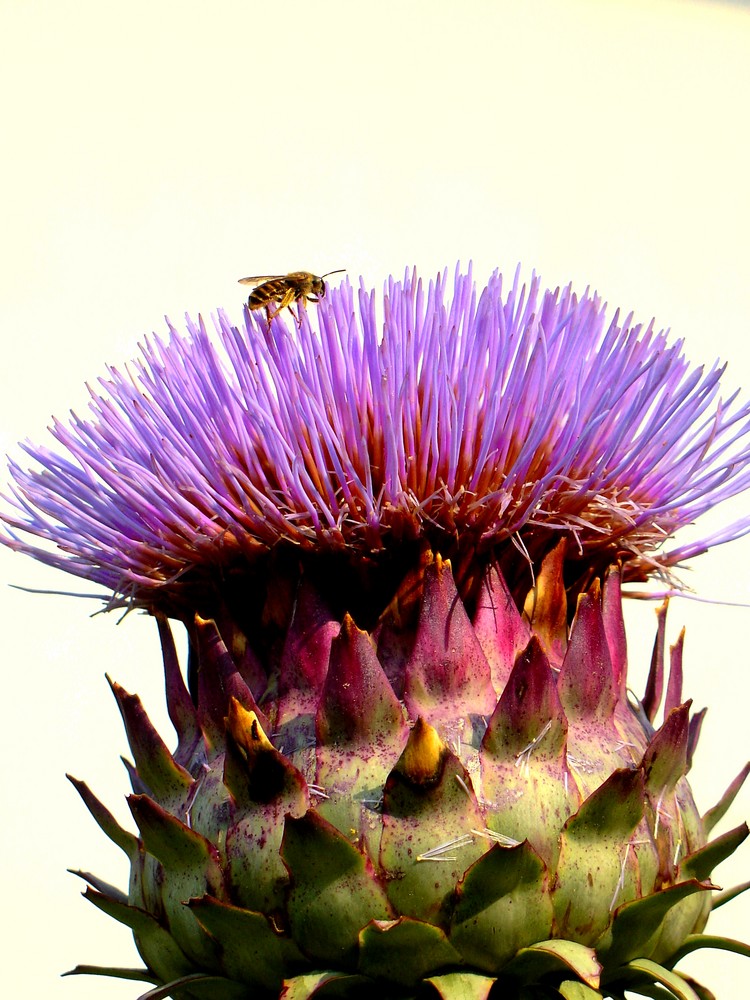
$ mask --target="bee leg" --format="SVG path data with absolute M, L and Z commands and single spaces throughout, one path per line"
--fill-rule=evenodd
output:
M 270 302 L 266 303 L 265 308 L 266 308 L 267 326 L 269 330 L 272 320 L 287 306 L 293 301 L 293 296 L 287 291 L 281 298 L 277 300 L 279 304 L 276 309 L 272 311 Z
M 284 294 L 280 301 L 279 307 L 277 311 L 278 312 L 287 307 L 288 307 L 296 321 L 297 319 L 291 304 L 295 301 L 295 293 L 294 289 L 288 289 Z

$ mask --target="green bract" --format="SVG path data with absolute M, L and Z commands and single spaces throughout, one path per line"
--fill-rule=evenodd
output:
M 298 584 L 271 689 L 256 698 L 248 639 L 233 622 L 196 619 L 191 633 L 198 660 L 195 706 L 183 684 L 167 624 L 161 621 L 169 708 L 180 738 L 174 755 L 162 743 L 137 699 L 113 684 L 135 760 L 130 805 L 140 836 L 125 833 L 82 783 L 75 783 L 98 823 L 131 858 L 130 892 L 121 895 L 89 876 L 88 899 L 132 928 L 146 971 L 101 970 L 104 974 L 141 976 L 160 985 L 143 995 L 205 998 L 345 996 L 412 997 L 422 990 L 444 997 L 617 997 L 661 982 L 677 998 L 706 997 L 671 968 L 687 947 L 746 947 L 701 936 L 713 900 L 712 870 L 747 837 L 746 825 L 710 842 L 709 831 L 735 795 L 747 768 L 716 809 L 701 819 L 685 778 L 698 732 L 681 697 L 681 645 L 673 650 L 661 726 L 652 728 L 664 684 L 664 637 L 660 629 L 646 704 L 628 700 L 619 572 L 581 596 L 566 640 L 543 610 L 554 595 L 563 596 L 560 552 L 547 558 L 536 589 L 540 613 L 524 622 L 499 574 L 488 571 L 471 621 L 456 589 L 449 564 L 427 553 L 369 633 L 332 616 L 319 593 L 303 579 Z M 267 608 L 280 622 L 281 606 Z

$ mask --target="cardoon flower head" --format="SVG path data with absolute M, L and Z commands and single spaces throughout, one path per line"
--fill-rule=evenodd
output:
M 86 417 L 52 424 L 57 450 L 25 444 L 33 469 L 12 462 L 4 543 L 107 588 L 113 605 L 141 606 L 156 615 L 164 653 L 167 699 L 179 746 L 170 754 L 135 697 L 113 684 L 133 755 L 130 804 L 138 834 L 123 830 L 83 782 L 73 781 L 99 825 L 130 858 L 132 876 L 127 894 L 86 873 L 88 898 L 132 929 L 144 969 L 78 969 L 154 982 L 148 997 L 385 996 L 622 998 L 625 990 L 695 1000 L 711 995 L 673 967 L 685 952 L 709 943 L 750 953 L 746 946 L 701 935 L 716 888 L 710 873 L 746 837 L 746 826 L 709 840 L 748 771 L 701 817 L 686 780 L 701 723 L 682 699 L 682 642 L 666 658 L 661 626 L 644 701 L 629 698 L 620 584 L 655 579 L 678 586 L 673 572 L 684 560 L 750 529 L 750 517 L 701 542 L 674 546 L 675 532 L 750 484 L 750 404 L 719 396 L 723 368 L 693 369 L 665 333 L 607 313 L 598 296 L 504 282 L 497 272 L 478 296 L 471 275 L 457 270 L 450 290 L 445 273 L 425 288 L 415 273 L 387 283 L 383 297 L 346 283 L 299 317 L 246 312 L 239 327 L 220 311 L 213 332 L 188 319 L 188 333 L 145 341 L 140 359 L 100 380 Z M 186 688 L 175 655 L 167 617 L 187 626 L 191 654 Z
M 445 275 L 425 289 L 415 274 L 387 285 L 380 318 L 374 293 L 344 287 L 319 306 L 319 330 L 304 316 L 299 330 L 252 313 L 239 329 L 219 312 L 215 337 L 189 319 L 187 338 L 173 329 L 167 344 L 155 337 L 144 345 L 141 359 L 122 370 L 112 368 L 91 396 L 91 417 L 54 422 L 51 430 L 63 451 L 24 445 L 42 471 L 12 466 L 15 510 L 5 518 L 10 526 L 56 544 L 54 552 L 12 539 L 10 544 L 47 562 L 149 604 L 171 603 L 193 576 L 219 578 L 243 572 L 284 542 L 304 553 L 344 553 L 347 561 L 384 561 L 407 545 L 425 541 L 461 566 L 481 562 L 513 563 L 528 586 L 531 569 L 565 536 L 577 591 L 620 559 L 626 581 L 659 574 L 705 546 L 663 551 L 674 532 L 726 497 L 750 486 L 750 408 L 717 398 L 722 368 L 692 369 L 666 335 L 615 316 L 608 322 L 598 296 L 543 292 L 535 276 L 528 291 L 516 279 L 507 294 L 497 272 L 478 298 L 470 274 L 456 273 L 453 296 L 447 303 Z

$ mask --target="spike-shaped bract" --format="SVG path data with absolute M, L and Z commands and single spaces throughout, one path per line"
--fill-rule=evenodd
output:
M 447 998 L 489 981 L 517 991 L 542 978 L 564 996 L 602 997 L 620 981 L 632 984 L 632 961 L 647 961 L 660 970 L 705 920 L 712 867 L 744 838 L 745 829 L 710 844 L 686 783 L 690 734 L 689 704 L 673 705 L 682 692 L 679 665 L 674 658 L 664 720 L 658 728 L 626 695 L 626 663 L 617 572 L 579 597 L 572 625 L 561 632 L 555 609 L 551 625 L 542 599 L 524 621 L 496 569 L 490 570 L 472 621 L 455 586 L 449 562 L 427 556 L 401 589 L 408 598 L 388 607 L 370 635 L 347 614 L 337 622 L 309 582 L 302 583 L 265 690 L 256 701 L 230 651 L 263 662 L 236 624 L 223 623 L 233 637 L 225 642 L 215 621 L 196 619 L 193 634 L 199 653 L 197 706 L 186 700 L 164 622 L 160 622 L 172 719 L 178 722 L 177 764 L 153 730 L 138 700 L 114 685 L 144 792 L 129 798 L 141 837 L 126 834 L 84 786 L 77 784 L 97 821 L 130 856 L 133 873 L 129 899 L 89 877 L 97 903 L 132 927 L 149 975 L 168 986 L 186 976 L 208 975 L 218 994 L 244 987 L 265 996 L 311 995 L 326 982 L 340 995 L 363 996 L 382 987 L 408 998 L 426 981 Z M 543 572 L 546 591 L 560 595 L 562 564 L 554 553 Z M 388 627 L 388 673 L 380 661 L 378 640 Z M 301 615 L 317 637 L 304 644 L 296 631 Z M 448 697 L 451 670 L 460 676 L 453 715 Z M 658 685 L 651 681 L 653 719 Z

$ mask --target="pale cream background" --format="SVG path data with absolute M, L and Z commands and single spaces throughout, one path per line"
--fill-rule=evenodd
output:
M 1 0 L 0 5 L 0 159 L 1 305 L 0 444 L 9 451 L 22 436 L 42 440 L 49 416 L 85 406 L 84 381 L 132 355 L 138 338 L 185 314 L 225 307 L 239 319 L 243 295 L 235 279 L 249 273 L 344 267 L 374 284 L 416 262 L 424 275 L 473 257 L 479 279 L 496 266 L 538 268 L 547 283 L 592 284 L 613 304 L 672 327 L 696 362 L 729 359 L 726 386 L 750 388 L 750 139 L 750 12 L 746 4 L 681 2 L 477 2 L 199 3 Z M 166 732 L 154 627 L 144 618 L 87 617 L 98 605 L 65 597 L 33 596 L 3 587 L 0 608 L 2 659 L 2 780 L 3 995 L 51 1000 L 138 996 L 137 984 L 57 977 L 78 961 L 138 965 L 128 932 L 80 900 L 67 865 L 122 882 L 125 861 L 94 826 L 62 772 L 86 778 L 125 823 L 125 775 L 116 757 L 127 748 L 103 672 L 139 692 Z M 748 756 L 748 611 L 677 600 L 670 613 L 670 638 L 687 622 L 686 687 L 699 705 L 711 705 L 693 778 L 700 805 L 710 806 Z M 750 542 L 744 540 L 698 560 L 690 580 L 705 598 L 750 602 Z M 691 961 L 723 1000 L 744 997 L 750 964 L 717 953 Z M 33 587 L 92 589 L 2 551 L 0 580 Z M 632 608 L 631 659 L 644 668 L 652 638 L 653 606 Z M 744 900 L 715 916 L 714 930 L 750 938 L 750 903 Z M 750 846 L 718 873 L 725 886 L 750 876 Z M 750 811 L 746 793 L 730 815 L 734 826 Z

